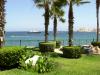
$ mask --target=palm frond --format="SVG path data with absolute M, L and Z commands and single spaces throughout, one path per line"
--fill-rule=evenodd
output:
M 52 6 L 50 13 L 51 11 L 51 15 L 62 16 L 64 16 L 64 12 L 63 9 L 60 8 L 56 6 Z
M 73 0 L 72 3 L 78 5 L 78 6 L 81 5 L 88 3 L 90 3 L 90 1 L 86 1 L 80 0 Z
M 44 1 L 46 0 L 33 0 L 34 4 L 35 2 L 36 7 L 41 8 L 45 7 L 44 6 Z
M 35 4 L 42 2 L 44 1 L 42 0 L 33 0 Z
M 63 23 L 65 23 L 65 19 L 61 17 L 59 20 Z
M 56 6 L 61 7 L 65 6 L 67 3 L 67 1 L 65 0 L 56 0 L 53 4 Z
M 40 8 L 44 8 L 44 4 L 42 3 L 38 3 L 37 2 L 36 7 Z
M 83 4 L 90 3 L 90 1 L 83 1 L 85 2 L 81 1 L 80 3 L 77 3 L 77 5 L 82 5 Z

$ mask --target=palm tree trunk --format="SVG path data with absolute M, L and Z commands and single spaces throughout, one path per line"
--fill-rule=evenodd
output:
M 46 3 L 45 8 L 45 42 L 48 42 L 48 32 L 49 20 L 49 7 L 48 3 Z
M 73 44 L 73 22 L 74 24 L 73 20 L 74 16 L 73 18 L 73 9 L 72 0 L 70 3 L 68 16 L 69 20 L 68 21 L 69 25 L 68 28 L 69 32 L 68 30 L 69 38 L 68 42 L 69 46 L 72 46 Z
M 3 0 L 0 0 L 0 47 L 2 47 L 4 43 L 4 32 L 5 20 L 5 12 L 4 14 L 5 10 L 4 7 L 5 9 L 5 2 L 7 1 Z
M 53 28 L 54 34 L 54 41 L 56 41 L 56 37 L 57 31 L 57 19 L 55 15 L 54 17 L 54 28 L 53 26 L 54 30 Z
M 99 39 L 99 0 L 96 0 L 96 11 L 97 23 L 97 38 L 96 40 L 98 43 Z

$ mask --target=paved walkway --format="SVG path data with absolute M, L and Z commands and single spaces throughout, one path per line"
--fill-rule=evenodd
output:
M 61 54 L 62 54 L 64 53 L 60 50 L 62 47 L 62 46 L 59 48 L 54 49 L 54 52 Z M 30 48 L 28 49 L 33 48 L 34 48 L 34 46 L 28 46 L 25 48 Z

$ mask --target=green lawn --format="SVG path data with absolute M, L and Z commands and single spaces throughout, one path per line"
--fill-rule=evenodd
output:
M 59 58 L 54 58 L 55 61 L 59 63 L 59 65 L 57 69 L 55 67 L 56 70 L 52 72 L 48 73 L 40 74 L 26 71 L 18 69 L 7 70 L 5 71 L 0 71 L 0 75 L 100 75 L 100 55 L 88 56 L 84 55 L 79 59 L 69 59 L 58 57 Z

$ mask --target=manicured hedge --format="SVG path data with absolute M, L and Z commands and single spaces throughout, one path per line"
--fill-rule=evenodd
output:
M 100 42 L 92 42 L 90 43 L 94 46 L 99 46 L 100 48 Z
M 40 42 L 39 45 L 40 51 L 43 52 L 54 51 L 54 49 L 56 46 L 56 42 L 54 41 L 51 41 L 47 42 Z
M 65 48 L 64 46 L 62 50 L 63 52 L 63 56 L 67 58 L 77 58 L 81 57 L 81 48 L 77 46 L 73 46 L 71 47 L 65 46 Z
M 61 45 L 61 41 L 56 41 L 56 48 L 60 48 Z
M 24 49 L 24 47 L 4 47 L 0 49 L 0 67 L 7 68 L 17 66 L 19 63 L 19 58 L 20 60 L 22 53 L 23 55 Z

